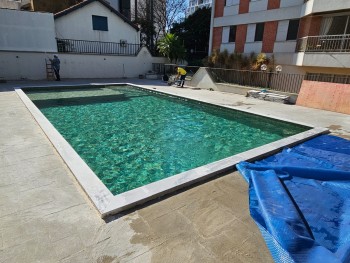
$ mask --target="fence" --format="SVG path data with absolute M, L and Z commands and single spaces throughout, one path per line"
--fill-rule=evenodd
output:
M 60 39 L 59 39 L 56 39 L 58 52 L 65 53 L 93 54 L 108 54 L 136 56 L 142 46 L 139 44 L 120 43 L 112 42 L 89 41 L 85 40 Z
M 309 36 L 298 39 L 296 47 L 296 52 L 350 52 L 350 34 L 345 35 L 337 35 Z
M 305 77 L 305 80 L 317 81 L 322 82 L 338 83 L 345 84 L 350 84 L 350 75 L 345 75 L 329 74 L 311 73 L 307 73 Z
M 253 87 L 271 90 L 290 93 L 298 94 L 300 90 L 304 75 L 296 74 L 291 74 L 257 71 L 239 70 L 216 68 L 208 68 L 208 72 L 209 72 L 214 82 L 222 83 L 235 84 L 243 86 Z

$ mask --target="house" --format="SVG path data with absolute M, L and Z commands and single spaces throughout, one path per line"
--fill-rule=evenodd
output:
M 0 44 L 0 68 L 1 76 L 7 80 L 26 79 L 45 79 L 48 58 L 52 57 L 57 51 L 61 62 L 61 78 L 114 78 L 137 77 L 146 73 L 152 69 L 152 63 L 166 63 L 167 59 L 152 56 L 148 49 L 140 44 L 140 32 L 138 27 L 132 23 L 104 0 L 87 0 L 55 14 L 49 13 L 4 9 L 0 9 L 0 29 L 1 33 Z
M 242 53 L 247 55 L 252 52 L 259 53 L 265 53 L 269 56 L 274 55 L 275 65 L 279 64 L 284 73 L 293 73 L 305 76 L 298 98 L 297 103 L 299 105 L 337 111 L 350 114 L 350 104 L 342 98 L 350 97 L 350 62 L 349 58 L 350 52 L 350 0 L 344 0 L 331 1 L 325 0 L 213 0 L 210 40 L 209 45 L 209 55 L 214 50 Z
M 105 42 L 140 44 L 140 39 L 139 28 L 104 0 L 87 0 L 70 7 L 54 15 L 55 23 L 56 37 L 62 39 L 83 40 Z

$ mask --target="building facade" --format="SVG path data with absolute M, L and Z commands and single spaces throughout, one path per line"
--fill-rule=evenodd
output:
M 275 62 L 283 66 L 283 72 L 307 74 L 325 74 L 350 75 L 350 0 L 344 0 L 331 1 L 325 0 L 213 0 L 210 41 L 209 46 L 210 53 L 214 50 L 233 52 L 248 54 L 252 52 L 274 55 Z
M 186 12 L 186 17 L 187 17 L 195 12 L 197 9 L 205 7 L 211 7 L 212 3 L 212 0 L 189 0 L 189 4 L 187 9 Z

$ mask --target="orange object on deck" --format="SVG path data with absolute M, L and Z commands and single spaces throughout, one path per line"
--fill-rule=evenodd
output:
M 350 114 L 350 84 L 333 83 L 312 81 L 304 80 L 301 87 L 296 103 L 296 105 L 326 110 L 341 113 Z

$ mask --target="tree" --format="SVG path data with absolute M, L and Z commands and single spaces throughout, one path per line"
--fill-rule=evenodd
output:
M 185 16 L 187 5 L 187 0 L 166 0 L 166 28 L 169 29 L 172 27 L 174 23 L 177 23 L 181 21 L 185 18 Z
M 187 51 L 187 57 L 189 60 L 194 59 L 201 59 L 207 56 L 209 45 L 210 26 L 211 12 L 211 8 L 204 7 L 197 10 L 192 14 L 186 18 L 183 22 L 175 23 L 171 29 L 170 32 L 175 34 L 182 40 Z
M 174 62 L 176 63 L 179 59 L 183 59 L 185 55 L 185 49 L 182 44 L 181 42 L 175 34 L 168 33 L 159 41 L 157 46 L 160 53 L 161 54 L 167 57 L 171 63 Z
M 134 23 L 141 25 L 141 37 L 142 43 L 146 44 L 152 49 L 161 37 L 165 36 L 168 28 L 175 22 L 182 18 L 184 13 L 185 13 L 187 0 L 135 0 L 135 8 L 132 12 L 132 16 L 134 19 Z

